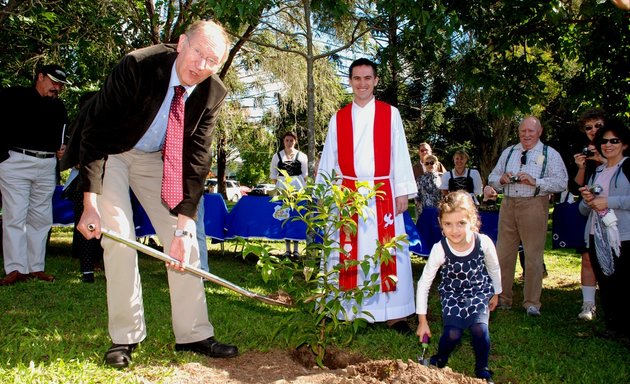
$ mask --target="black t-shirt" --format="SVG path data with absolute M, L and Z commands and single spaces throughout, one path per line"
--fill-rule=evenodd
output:
M 62 135 L 67 119 L 67 113 L 62 101 L 57 98 L 41 97 L 34 87 L 12 87 L 0 91 L 0 114 L 3 118 L 3 130 L 6 134 L 3 138 L 2 150 L 0 154 L 0 161 L 8 157 L 7 151 L 14 147 L 39 151 L 54 152 L 60 149 L 62 142 Z

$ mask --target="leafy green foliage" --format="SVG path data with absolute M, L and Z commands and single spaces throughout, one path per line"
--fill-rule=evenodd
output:
M 304 256 L 296 260 L 273 255 L 267 246 L 247 243 L 244 247 L 243 255 L 253 254 L 258 257 L 257 266 L 265 282 L 273 282 L 292 297 L 298 311 L 290 315 L 279 326 L 277 335 L 282 335 L 295 346 L 307 344 L 316 356 L 317 364 L 322 365 L 327 346 L 334 344 L 348 344 L 356 332 L 365 325 L 365 318 L 372 318 L 371 313 L 361 310 L 361 304 L 380 290 L 379 273 L 370 274 L 370 266 L 390 262 L 394 257 L 389 250 L 401 247 L 406 235 L 395 237 L 382 244 L 377 241 L 377 248 L 374 255 L 363 255 L 357 260 L 346 259 L 343 263 L 338 263 L 335 255 L 348 253 L 338 245 L 339 234 L 357 234 L 357 224 L 353 217 L 365 217 L 370 214 L 369 200 L 379 198 L 376 189 L 365 182 L 357 182 L 357 190 L 352 190 L 339 184 L 335 175 L 324 175 L 322 184 L 314 184 L 309 181 L 303 190 L 290 186 L 291 178 L 285 173 L 285 186 L 274 199 L 282 201 L 282 209 L 293 211 L 296 215 L 285 220 L 300 221 L 304 223 L 311 238 L 307 243 Z M 366 278 L 356 288 L 341 289 L 338 283 L 340 270 L 355 268 Z M 305 315 L 308 321 L 302 322 L 296 320 Z
M 471 159 L 471 165 L 479 167 L 483 177 L 489 173 L 502 149 L 516 140 L 515 128 L 520 118 L 530 113 L 541 117 L 545 131 L 544 139 L 565 155 L 581 136 L 575 134 L 575 120 L 588 107 L 601 106 L 610 114 L 628 119 L 630 84 L 626 67 L 630 48 L 630 17 L 606 1 L 497 1 L 475 0 L 471 2 L 451 1 L 438 2 L 397 0 L 377 4 L 381 15 L 397 22 L 378 35 L 388 40 L 378 52 L 381 59 L 379 96 L 393 103 L 397 101 L 407 128 L 408 142 L 413 146 L 425 141 L 430 142 L 440 158 L 448 157 L 448 147 L 470 141 L 473 153 L 480 157 Z

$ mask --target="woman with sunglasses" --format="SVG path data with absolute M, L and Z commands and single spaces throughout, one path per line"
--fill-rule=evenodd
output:
M 605 126 L 605 113 L 602 109 L 596 108 L 591 108 L 584 112 L 579 119 L 579 128 L 585 133 L 587 141 L 580 148 L 580 152 L 574 155 L 574 160 L 577 167 L 577 172 L 574 178 L 569 184 L 569 189 L 572 194 L 579 195 L 579 188 L 585 185 L 588 180 L 594 175 L 597 167 L 607 161 L 602 157 L 595 147 L 595 136 L 599 129 Z M 575 250 L 582 254 L 580 279 L 583 299 L 582 309 L 578 316 L 579 319 L 590 321 L 595 317 L 596 313 L 595 297 L 597 284 L 596 277 L 590 262 L 590 257 L 587 246 Z
M 438 171 L 440 164 L 437 157 L 433 154 L 424 156 L 423 163 L 425 170 L 423 174 L 416 178 L 418 193 L 415 198 L 416 214 L 416 218 L 420 217 L 421 214 L 424 207 L 437 207 L 441 197 L 440 187 L 442 180 L 442 173 Z
M 579 206 L 580 212 L 588 218 L 584 234 L 586 244 L 589 250 L 590 260 L 598 282 L 606 329 L 599 336 L 616 339 L 627 338 L 629 334 L 627 320 L 630 314 L 630 308 L 627 304 L 627 280 L 630 274 L 630 164 L 627 160 L 626 153 L 630 139 L 630 130 L 620 122 L 610 120 L 596 132 L 595 141 L 596 150 L 608 161 L 596 168 L 595 174 L 588 180 L 588 184 L 579 189 L 583 198 Z

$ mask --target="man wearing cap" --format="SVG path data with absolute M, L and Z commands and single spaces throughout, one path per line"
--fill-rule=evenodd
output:
M 0 281 L 0 285 L 9 285 L 32 278 L 50 282 L 54 280 L 54 276 L 44 273 L 47 236 L 52 224 L 52 198 L 56 183 L 56 162 L 64 153 L 63 137 L 67 119 L 66 109 L 58 97 L 64 85 L 68 83 L 66 74 L 59 65 L 47 65 L 37 70 L 32 87 L 11 87 L 0 91 L 0 114 L 6 131 L 12 130 L 11 135 L 5 136 L 0 151 L 0 190 L 2 194 L 3 218 L 2 216 L 4 267 L 6 276 Z

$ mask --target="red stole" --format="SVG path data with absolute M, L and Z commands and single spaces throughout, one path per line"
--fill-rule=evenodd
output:
M 391 106 L 381 101 L 375 101 L 374 136 L 374 155 L 375 159 L 374 184 L 382 183 L 378 190 L 379 192 L 376 198 L 376 217 L 378 228 L 378 239 L 382 244 L 395 236 L 394 213 L 394 199 L 390 182 L 391 148 Z M 336 115 L 338 158 L 339 167 L 343 176 L 342 185 L 356 191 L 355 182 L 357 178 L 354 166 L 355 162 L 353 143 L 352 102 L 340 110 Z M 394 249 L 391 261 L 381 263 L 381 286 L 382 292 L 396 291 L 396 283 L 388 278 L 388 276 L 396 276 L 396 260 Z M 340 263 L 343 264 L 345 260 L 357 260 L 358 256 L 357 236 L 340 233 L 340 246 L 347 252 L 340 252 Z M 339 284 L 341 289 L 346 290 L 356 288 L 359 270 L 356 265 L 340 271 Z M 352 219 L 358 221 L 357 214 Z M 362 241 L 372 241 L 372 239 L 362 239 Z

